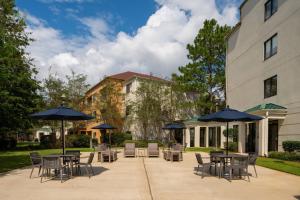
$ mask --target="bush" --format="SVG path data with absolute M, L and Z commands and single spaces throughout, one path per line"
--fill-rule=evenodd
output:
M 98 139 L 94 138 L 93 137 L 92 142 L 93 147 L 96 147 L 98 144 Z
M 282 143 L 284 151 L 291 152 L 293 152 L 297 150 L 300 150 L 300 141 L 283 141 Z
M 122 146 L 124 142 L 124 141 L 128 140 L 132 140 L 132 135 L 129 133 L 111 133 L 111 142 L 112 146 Z M 109 144 L 109 134 L 104 134 L 104 142 L 108 144 Z
M 229 141 L 228 144 L 228 150 L 233 152 L 237 152 L 238 150 L 238 143 L 237 142 L 233 142 Z M 227 145 L 226 141 L 225 143 L 224 141 L 224 147 L 226 150 Z
M 14 137 L 8 136 L 0 136 L 0 150 L 10 150 L 15 149 L 17 145 L 17 141 Z
M 300 161 L 300 153 L 294 152 L 269 152 L 269 157 L 272 158 L 283 160 L 292 161 Z
M 65 140 L 66 147 L 89 147 L 90 145 L 90 136 L 86 135 L 67 135 L 66 138 L 66 142 Z
M 52 135 L 44 135 L 40 137 L 40 148 L 42 149 L 46 149 L 51 148 L 49 149 L 58 148 L 61 146 L 59 144 L 61 143 L 57 142 L 56 137 L 56 135 L 54 134 L 50 134 Z
M 155 140 L 125 140 L 122 146 L 125 146 L 125 143 L 135 143 L 135 147 L 138 148 L 144 148 L 148 147 L 148 143 L 158 143 L 158 144 L 160 147 L 164 145 L 159 141 Z

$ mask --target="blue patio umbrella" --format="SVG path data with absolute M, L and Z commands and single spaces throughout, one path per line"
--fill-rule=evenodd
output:
M 169 123 L 165 125 L 162 129 L 167 130 L 173 131 L 172 130 L 175 132 L 175 130 L 181 130 L 185 129 L 185 128 L 184 124 L 180 123 L 172 122 L 174 123 Z M 169 139 L 170 141 L 170 138 Z
M 226 140 L 226 153 L 228 156 L 228 142 L 229 122 L 238 121 L 248 122 L 253 121 L 257 121 L 263 119 L 263 118 L 259 116 L 253 115 L 247 113 L 232 109 L 228 107 L 224 109 L 215 113 L 203 116 L 197 119 L 200 121 L 208 122 L 212 121 L 219 122 L 226 122 L 227 133 Z
M 102 123 L 104 124 L 101 124 L 92 128 L 92 129 L 96 129 L 105 130 L 106 133 L 107 131 L 108 130 L 116 129 L 116 127 L 114 127 L 108 124 Z M 109 142 L 111 146 L 111 135 L 109 132 Z
M 89 120 L 95 118 L 91 116 L 83 113 L 61 105 L 59 107 L 43 111 L 32 114 L 30 116 L 35 119 L 48 120 L 61 120 L 61 127 L 62 141 L 63 155 L 65 151 L 65 147 L 64 143 L 65 139 L 64 130 L 64 120 L 78 121 L 81 120 Z

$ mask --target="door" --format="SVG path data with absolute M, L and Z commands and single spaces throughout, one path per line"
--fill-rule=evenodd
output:
M 268 132 L 268 151 L 278 151 L 278 120 L 271 120 L 273 121 L 269 121 Z
M 200 147 L 205 147 L 206 145 L 206 136 L 205 138 L 206 127 L 200 127 L 200 142 L 199 140 Z
M 209 127 L 209 147 L 215 147 L 216 145 L 216 128 L 214 127 Z
M 190 128 L 190 147 L 194 147 L 195 141 L 195 128 Z
M 176 143 L 184 144 L 183 143 L 183 129 L 176 129 L 175 132 L 175 136 L 174 137 L 176 141 Z
M 248 126 L 248 131 L 246 139 L 246 152 L 256 152 L 256 124 L 254 123 L 249 123 Z
M 220 149 L 221 143 L 221 127 L 217 127 L 217 147 L 219 147 Z

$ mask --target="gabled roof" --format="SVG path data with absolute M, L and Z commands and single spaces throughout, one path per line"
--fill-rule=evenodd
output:
M 130 79 L 134 77 L 137 77 L 150 79 L 159 80 L 164 80 L 164 79 L 150 75 L 139 73 L 128 71 L 126 72 L 125 72 L 113 75 L 106 77 L 109 78 L 120 79 L 125 81 Z
M 288 109 L 284 107 L 276 104 L 270 103 L 263 103 L 265 104 L 260 104 L 256 106 L 246 110 L 245 112 L 253 112 L 261 110 L 284 110 Z

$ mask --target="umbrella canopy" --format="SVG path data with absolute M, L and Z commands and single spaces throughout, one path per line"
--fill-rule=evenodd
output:
M 227 122 L 227 128 L 226 145 L 227 143 L 226 150 L 226 154 L 228 154 L 228 137 L 229 127 L 228 123 L 230 122 L 237 121 L 241 121 L 245 122 L 256 121 L 263 119 L 263 118 L 259 116 L 253 115 L 243 112 L 241 112 L 237 110 L 231 109 L 228 107 L 224 109 L 215 113 L 214 113 L 198 118 L 199 121 L 209 122 L 210 121 L 223 122 Z
M 170 124 L 166 124 L 162 129 L 170 130 L 183 129 L 185 128 L 184 124 L 176 123 L 168 123 Z
M 94 118 L 93 116 L 87 115 L 83 113 L 64 106 L 60 106 L 60 107 L 55 108 L 40 112 L 30 115 L 31 117 L 35 119 L 50 120 L 89 120 Z
M 93 129 L 107 130 L 108 129 L 116 129 L 116 128 L 108 124 L 104 124 L 106 123 L 102 124 L 101 124 L 92 128 Z
M 62 104 L 62 106 L 44 111 L 32 114 L 30 116 L 35 119 L 48 120 L 61 120 L 61 131 L 62 141 L 62 145 L 63 155 L 65 151 L 65 145 L 64 124 L 64 120 L 73 120 L 71 121 L 78 120 L 89 120 L 94 118 L 93 116 L 87 115 L 83 113 L 64 106 Z

